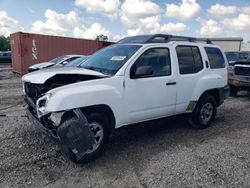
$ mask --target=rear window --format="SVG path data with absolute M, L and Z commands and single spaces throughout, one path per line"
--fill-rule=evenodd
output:
M 179 68 L 180 74 L 193 74 L 198 72 L 202 70 L 203 68 L 203 64 L 200 52 L 197 46 L 182 46 L 182 45 L 176 47 L 176 51 L 178 59 L 179 64 Z
M 221 51 L 220 50 L 220 49 L 212 47 L 205 47 L 205 50 L 207 54 L 211 70 L 212 69 L 225 68 L 225 60 Z

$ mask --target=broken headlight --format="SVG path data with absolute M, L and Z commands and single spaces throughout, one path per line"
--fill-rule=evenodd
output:
M 46 94 L 37 100 L 36 104 L 37 114 L 37 115 L 40 119 L 40 117 L 45 115 L 49 113 L 50 112 L 46 112 L 45 110 L 48 100 L 52 97 L 52 93 L 48 93 Z

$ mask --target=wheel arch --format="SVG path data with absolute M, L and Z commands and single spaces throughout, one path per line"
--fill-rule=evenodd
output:
M 99 112 L 100 114 L 104 114 L 108 117 L 109 125 L 109 131 L 111 132 L 115 129 L 116 123 L 115 115 L 114 114 L 112 110 L 108 105 L 104 104 L 98 104 L 100 105 L 96 105 L 84 107 L 80 108 L 80 109 L 84 115 L 85 114 L 86 114 L 94 112 Z
M 199 97 L 198 101 L 205 96 L 211 95 L 212 96 L 215 98 L 217 106 L 219 106 L 221 102 L 220 101 L 220 94 L 219 89 L 210 89 L 205 91 L 204 91 L 200 97 Z

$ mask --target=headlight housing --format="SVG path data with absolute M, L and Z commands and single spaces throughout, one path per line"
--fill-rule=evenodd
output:
M 38 118 L 40 118 L 40 117 L 45 115 L 49 113 L 50 112 L 46 112 L 45 109 L 49 100 L 52 96 L 52 93 L 46 93 L 46 94 L 37 100 L 36 104 L 37 114 Z

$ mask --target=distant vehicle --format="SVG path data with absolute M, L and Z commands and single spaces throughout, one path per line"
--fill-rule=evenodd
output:
M 240 51 L 242 52 L 239 52 L 239 58 L 242 60 L 246 60 L 249 56 L 250 55 L 246 52 L 244 51 Z
M 236 97 L 239 91 L 244 90 L 250 91 L 250 56 L 247 60 L 243 61 L 236 61 L 233 67 L 232 65 L 229 69 L 229 80 L 228 80 L 230 88 L 230 96 L 235 97 Z
M 250 62 L 250 56 L 245 60 L 248 62 Z
M 229 65 L 233 65 L 235 62 L 240 60 L 237 52 L 225 52 L 225 54 L 227 58 Z
M 233 65 L 235 63 L 233 62 L 239 61 L 246 60 L 249 56 L 248 52 L 242 51 L 237 51 L 233 52 L 234 51 L 230 52 L 225 52 L 225 54 L 228 60 L 229 64 L 229 65 Z
M 83 55 L 63 55 L 65 56 L 60 56 L 48 62 L 45 62 L 33 65 L 29 67 L 28 72 L 31 72 L 42 69 L 54 66 L 61 66 L 70 62 L 81 57 L 83 57 Z
M 11 63 L 11 52 L 9 51 L 0 51 L 0 63 Z
M 88 56 L 83 56 L 81 57 L 76 59 L 68 63 L 63 65 L 63 66 L 68 67 L 76 67 L 80 65 L 86 60 Z

